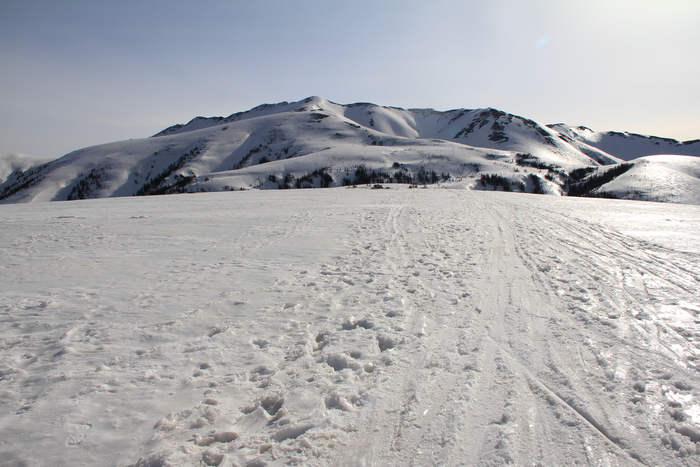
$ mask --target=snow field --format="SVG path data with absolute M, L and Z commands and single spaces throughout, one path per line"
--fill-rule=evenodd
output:
M 700 245 L 693 239 L 700 220 L 698 207 L 432 189 L 340 189 L 244 192 L 2 206 L 0 238 L 0 347 L 4 353 L 0 374 L 0 465 L 120 465 L 124 466 L 431 465 L 696 465 L 700 458 L 700 351 Z

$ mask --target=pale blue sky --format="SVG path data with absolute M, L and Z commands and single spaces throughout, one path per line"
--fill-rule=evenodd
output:
M 89 145 L 149 136 L 166 127 L 199 116 L 227 115 L 265 103 L 299 100 L 314 94 L 339 103 L 365 102 L 402 107 L 431 107 L 437 109 L 493 107 L 546 123 L 562 122 L 604 130 L 630 131 L 687 140 L 700 137 L 700 0 L 425 0 L 230 0 L 169 1 L 151 0 L 0 0 L 0 150 L 55 157 Z

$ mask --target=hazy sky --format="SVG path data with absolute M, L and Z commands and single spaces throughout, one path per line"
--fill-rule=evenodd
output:
M 430 107 L 437 109 L 493 107 L 547 124 L 561 122 L 604 130 L 631 131 L 686 140 L 700 138 L 700 0 L 321 0 L 163 0 L 0 0 L 0 150 L 55 157 L 82 147 L 124 139 L 147 137 L 172 124 L 186 122 L 196 116 L 224 116 L 265 103 L 296 101 L 315 94 L 338 103 L 366 102 L 407 108 Z

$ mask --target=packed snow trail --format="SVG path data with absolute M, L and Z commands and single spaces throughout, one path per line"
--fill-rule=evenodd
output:
M 693 233 L 700 230 L 699 207 L 446 190 L 349 188 L 290 192 L 231 193 L 2 207 L 0 312 L 3 361 L 1 372 L 0 462 L 4 465 L 101 465 L 107 459 L 122 466 L 248 465 L 372 466 L 483 465 L 697 465 L 700 460 L 700 252 Z

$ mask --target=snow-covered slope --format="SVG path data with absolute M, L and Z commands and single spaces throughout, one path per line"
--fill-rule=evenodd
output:
M 429 189 L 395 188 L 388 190 L 337 188 L 326 190 L 261 191 L 0 206 L 0 350 L 0 464 L 10 466 L 282 466 L 531 465 L 698 466 L 700 457 L 700 206 Z
M 626 132 L 597 132 L 583 126 L 573 127 L 563 124 L 556 124 L 548 126 L 568 138 L 574 147 L 583 148 L 587 146 L 597 149 L 617 158 L 627 161 L 645 156 L 670 154 L 677 155 L 700 156 L 700 139 L 686 141 L 682 142 L 674 139 Z
M 175 125 L 154 136 L 177 134 L 238 121 L 286 112 L 313 111 L 326 112 L 330 116 L 354 123 L 366 128 L 371 128 L 386 135 L 415 139 L 438 139 L 458 142 L 471 146 L 537 154 L 555 163 L 591 163 L 590 158 L 583 155 L 561 138 L 557 132 L 533 121 L 492 108 L 471 110 L 461 109 L 441 112 L 430 109 L 404 109 L 393 107 L 383 107 L 368 103 L 340 105 L 318 97 L 312 97 L 303 101 L 292 103 L 266 104 L 246 112 L 234 114 L 228 117 L 196 118 L 185 125 Z M 619 162 L 613 158 L 600 153 L 598 162 L 605 164 Z
M 577 169 L 622 163 L 622 159 L 610 154 L 593 143 L 601 134 L 587 134 L 584 130 L 560 125 L 545 126 L 531 120 L 493 109 L 437 111 L 430 109 L 403 109 L 364 103 L 340 105 L 318 97 L 312 97 L 298 102 L 263 105 L 228 117 L 196 118 L 188 123 L 169 127 L 153 137 L 105 144 L 75 151 L 58 160 L 32 169 L 14 172 L 5 183 L 0 184 L 0 201 L 8 203 L 206 191 L 322 187 L 372 183 L 444 184 L 452 187 L 566 195 L 573 180 L 569 174 Z M 686 151 L 695 148 L 695 144 L 687 144 Z
M 656 155 L 638 158 L 632 161 L 633 165 L 626 172 L 607 183 L 594 190 L 591 194 L 611 194 L 620 199 L 632 199 L 652 201 L 671 202 L 700 205 L 700 157 L 668 155 Z

